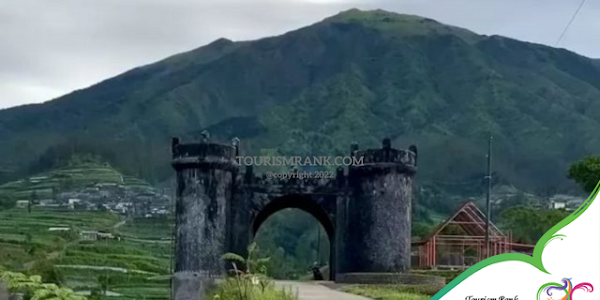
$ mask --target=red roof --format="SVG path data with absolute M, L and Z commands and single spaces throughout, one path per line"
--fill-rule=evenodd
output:
M 486 232 L 486 217 L 472 201 L 469 201 L 464 204 L 450 217 L 444 222 L 438 225 L 427 238 L 425 238 L 414 244 L 422 244 L 426 242 L 443 231 L 449 224 L 455 224 L 459 226 L 470 236 L 479 236 L 477 237 L 485 236 Z M 490 238 L 499 237 L 506 237 L 494 224 L 490 222 Z

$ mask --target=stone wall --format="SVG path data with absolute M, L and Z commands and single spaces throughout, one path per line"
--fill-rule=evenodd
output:
M 218 274 L 222 273 L 222 262 L 220 258 L 225 251 L 226 228 L 227 224 L 226 211 L 232 180 L 231 174 L 227 171 L 218 169 L 185 169 L 180 172 L 181 189 L 178 193 L 179 198 L 176 204 L 176 219 L 177 227 L 176 232 L 177 242 L 176 246 L 177 258 L 175 267 L 176 271 L 202 271 L 213 272 Z

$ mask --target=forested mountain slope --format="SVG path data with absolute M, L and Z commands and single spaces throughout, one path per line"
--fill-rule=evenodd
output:
M 50 147 L 69 143 L 89 144 L 113 153 L 119 167 L 156 182 L 171 176 L 169 161 L 170 136 L 198 137 L 200 130 L 208 129 L 214 138 L 226 141 L 235 136 L 241 137 L 244 154 L 258 154 L 261 149 L 275 149 L 282 155 L 345 155 L 354 140 L 363 148 L 379 146 L 382 138 L 389 135 L 397 148 L 415 144 L 419 147 L 419 180 L 460 181 L 480 178 L 484 170 L 488 134 L 494 135 L 494 164 L 498 179 L 525 189 L 535 189 L 555 185 L 564 190 L 572 187 L 565 177 L 568 164 L 582 156 L 600 151 L 600 68 L 596 61 L 568 51 L 497 36 L 485 36 L 420 17 L 379 11 L 350 10 L 284 35 L 246 42 L 237 42 L 221 39 L 203 47 L 144 66 L 46 103 L 0 110 L 0 166 L 6 170 L 23 170 Z

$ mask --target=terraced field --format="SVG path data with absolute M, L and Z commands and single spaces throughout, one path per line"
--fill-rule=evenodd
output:
M 107 281 L 110 299 L 154 299 L 159 300 L 168 298 L 169 284 L 168 278 L 172 245 L 170 241 L 171 228 L 167 219 L 122 219 L 118 216 L 110 213 L 66 210 L 43 208 L 34 208 L 30 213 L 25 209 L 13 209 L 0 211 L 0 265 L 11 270 L 39 274 L 50 280 L 54 280 L 83 294 L 88 294 L 93 289 L 99 287 L 101 279 Z M 85 230 L 109 232 L 118 238 L 109 240 L 84 240 L 79 233 Z M 52 227 L 69 227 L 70 231 L 48 231 Z
M 148 190 L 152 188 L 147 182 L 134 177 L 124 175 L 119 172 L 107 164 L 96 162 L 78 162 L 54 170 L 21 180 L 10 182 L 0 186 L 0 199 L 23 200 L 29 200 L 33 198 L 42 199 L 54 198 L 54 193 L 62 191 L 67 191 L 78 190 L 93 186 L 98 183 L 109 184 L 117 184 L 126 187 L 138 190 Z

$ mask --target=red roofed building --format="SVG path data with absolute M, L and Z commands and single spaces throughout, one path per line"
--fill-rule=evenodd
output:
M 486 236 L 486 217 L 473 202 L 469 201 L 460 207 L 455 214 L 435 228 L 428 237 L 417 242 L 413 242 L 413 268 L 440 268 L 457 269 L 466 268 L 486 258 L 485 240 Z M 506 235 L 490 222 L 490 256 L 506 253 L 517 252 L 531 255 L 534 246 L 512 243 L 510 234 Z

